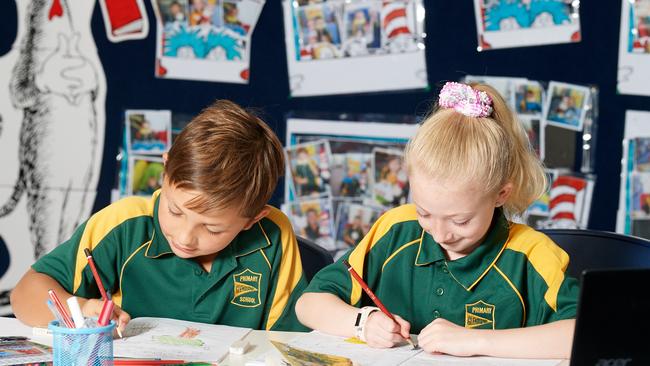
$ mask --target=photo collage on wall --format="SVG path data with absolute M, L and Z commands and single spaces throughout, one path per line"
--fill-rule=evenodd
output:
M 478 42 L 478 51 L 502 48 L 521 47 L 562 43 L 579 42 L 581 38 L 579 9 L 580 1 L 552 0 L 474 0 L 475 17 L 476 21 Z
M 620 190 L 619 197 L 619 208 L 617 218 L 617 232 L 646 238 L 650 239 L 650 112 L 644 111 L 634 111 L 628 110 L 626 114 L 626 121 L 623 148 Z
M 492 86 L 501 94 L 523 128 L 533 149 L 544 163 L 547 168 L 548 192 L 530 206 L 523 220 L 535 227 L 542 228 L 560 227 L 565 228 L 587 227 L 595 177 L 577 161 L 578 145 L 582 144 L 582 160 L 590 156 L 591 146 L 596 143 L 591 136 L 594 122 L 593 104 L 595 99 L 591 88 L 583 86 L 553 81 L 547 83 L 519 78 L 468 75 L 462 80 L 469 83 L 482 83 Z M 566 197 L 571 202 L 563 202 Z M 560 193 L 567 191 L 567 195 Z
M 171 146 L 172 139 L 171 112 L 167 110 L 126 110 L 125 115 L 124 146 L 121 161 L 119 187 L 118 198 L 131 195 L 140 195 L 149 196 L 162 186 L 162 174 L 164 168 L 162 154 L 168 151 Z
M 290 88 L 293 96 L 301 96 L 350 93 L 423 88 L 427 87 L 427 77 L 424 53 L 424 9 L 422 0 L 403 0 L 393 1 L 371 0 L 303 0 L 291 1 L 285 0 L 283 4 L 287 53 L 290 78 Z M 328 75 L 346 73 L 346 78 L 333 80 Z M 399 69 L 393 68 L 397 64 L 401 65 Z M 387 73 L 389 67 L 393 72 Z
M 285 202 L 281 207 L 289 217 L 297 234 L 313 241 L 338 258 L 361 241 L 375 221 L 384 211 L 407 202 L 409 198 L 408 181 L 403 159 L 404 146 L 416 128 L 416 124 L 388 123 L 360 122 L 290 118 L 287 122 L 287 171 L 285 185 Z
M 618 92 L 622 94 L 626 94 L 650 96 L 650 84 L 646 81 L 650 79 L 650 0 L 625 0 L 621 2 L 621 16 L 619 42 L 618 75 Z
M 248 83 L 251 37 L 264 4 L 264 0 L 156 0 L 154 8 L 158 22 L 156 42 L 156 65 L 155 76 L 163 78 L 199 80 L 239 83 Z

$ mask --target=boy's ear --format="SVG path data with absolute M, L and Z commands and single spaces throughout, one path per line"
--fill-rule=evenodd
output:
M 166 152 L 162 154 L 163 164 L 164 165 L 166 165 L 166 163 L 168 159 L 168 153 Z
M 497 194 L 497 198 L 495 203 L 495 207 L 499 207 L 503 206 L 511 194 L 513 189 L 513 185 L 511 182 L 507 182 Z
M 254 224 L 269 214 L 270 210 L 270 208 L 266 206 L 255 216 L 256 217 L 251 218 L 243 229 L 243 230 L 247 230 L 251 228 L 253 224 Z

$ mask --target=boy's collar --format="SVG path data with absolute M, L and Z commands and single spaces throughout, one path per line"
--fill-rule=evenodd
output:
M 496 209 L 494 215 L 493 222 L 486 237 L 478 247 L 470 254 L 462 258 L 452 261 L 447 261 L 447 266 L 454 279 L 458 282 L 467 290 L 471 290 L 483 277 L 497 260 L 505 247 L 509 234 L 509 224 L 501 209 Z M 430 235 L 423 232 L 423 235 L 415 264 L 419 266 L 445 260 L 444 254 L 441 248 Z
M 147 248 L 145 252 L 145 257 L 150 258 L 157 258 L 164 255 L 169 254 L 174 254 L 170 246 L 166 239 L 162 233 L 159 222 L 158 215 L 160 199 L 160 189 L 153 194 L 152 198 L 154 201 L 153 220 L 154 224 L 154 232 L 153 232 L 150 245 Z

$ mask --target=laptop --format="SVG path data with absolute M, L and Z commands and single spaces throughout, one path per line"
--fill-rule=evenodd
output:
M 650 366 L 650 268 L 638 269 L 586 270 L 582 273 L 580 295 L 578 305 L 574 338 L 570 366 Z

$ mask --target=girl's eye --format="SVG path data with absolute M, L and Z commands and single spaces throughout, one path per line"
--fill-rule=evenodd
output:
M 212 231 L 206 228 L 207 232 L 211 235 L 218 235 L 222 233 L 218 231 L 214 232 L 216 231 Z
M 171 215 L 174 216 L 181 216 L 181 213 L 179 212 L 174 212 L 170 207 L 168 210 Z
M 470 221 L 471 220 L 465 220 L 467 221 L 459 222 L 454 222 L 455 225 L 459 226 L 463 226 L 467 225 Z
M 429 214 L 426 214 L 419 212 L 416 211 L 417 215 L 419 215 L 421 217 L 425 218 L 429 217 Z

